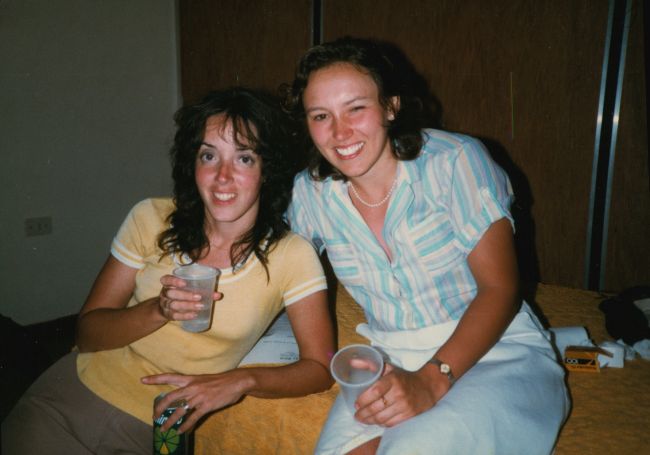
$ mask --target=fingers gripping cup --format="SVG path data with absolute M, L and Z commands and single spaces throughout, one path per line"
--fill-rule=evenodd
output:
M 201 302 L 203 305 L 203 309 L 199 310 L 195 319 L 181 321 L 181 325 L 184 330 L 191 332 L 201 332 L 209 329 L 212 320 L 213 304 L 213 293 L 215 290 L 220 272 L 218 269 L 194 263 L 194 264 L 178 267 L 173 272 L 174 276 L 181 278 L 187 283 L 184 289 L 201 295 Z
M 382 375 L 384 364 L 383 356 L 378 350 L 368 345 L 354 344 L 345 347 L 339 350 L 334 356 L 331 361 L 330 366 L 331 373 L 338 384 L 349 410 L 353 413 L 355 412 L 354 404 L 358 396 L 372 385 Z

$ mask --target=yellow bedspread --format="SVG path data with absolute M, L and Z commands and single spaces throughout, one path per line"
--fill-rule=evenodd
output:
M 568 380 L 573 402 L 572 412 L 560 435 L 555 455 L 576 454 L 638 454 L 646 453 L 650 445 L 650 362 L 638 359 L 626 362 L 623 369 L 603 368 L 600 373 L 569 372 Z M 330 406 L 338 391 L 335 386 L 328 391 L 301 398 L 269 399 L 246 397 L 241 403 L 213 414 L 197 430 L 195 436 L 195 454 L 226 455 L 247 454 L 264 455 L 311 454 Z M 596 343 L 609 339 L 605 330 L 603 314 L 597 308 L 603 297 L 593 292 L 540 284 L 536 289 L 534 303 L 552 327 L 585 326 Z M 343 289 L 338 287 L 336 310 L 339 346 L 367 342 L 355 332 L 356 325 L 364 320 L 363 313 Z

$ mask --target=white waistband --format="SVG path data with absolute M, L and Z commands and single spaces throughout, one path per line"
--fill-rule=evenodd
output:
M 458 320 L 418 329 L 391 331 L 385 331 L 373 329 L 365 323 L 359 324 L 356 329 L 359 334 L 367 338 L 371 344 L 384 352 L 389 358 L 391 363 L 401 368 L 411 371 L 417 370 L 426 362 L 433 357 L 442 344 L 450 337 L 458 325 Z M 520 311 L 513 320 L 502 337 L 499 343 L 503 342 L 532 344 L 545 349 L 550 349 L 548 332 L 544 331 L 536 316 L 532 312 L 528 305 L 524 302 Z

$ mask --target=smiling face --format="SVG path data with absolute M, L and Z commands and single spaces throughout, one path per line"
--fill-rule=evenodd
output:
M 231 235 L 238 236 L 250 229 L 254 224 L 258 213 L 260 190 L 262 182 L 262 158 L 250 149 L 236 142 L 246 143 L 243 139 L 235 141 L 233 128 L 223 115 L 211 116 L 207 121 L 203 140 L 196 157 L 195 172 L 196 185 L 205 208 L 206 227 L 208 231 L 227 230 Z
M 384 108 L 379 99 L 378 87 L 370 75 L 364 73 L 349 63 L 335 63 L 311 73 L 303 95 L 303 103 L 310 135 L 316 147 L 328 162 L 351 180 L 381 175 L 384 170 L 394 169 L 395 158 L 392 152 L 387 132 L 388 122 L 394 118 L 394 113 Z M 391 104 L 396 105 L 394 98 Z

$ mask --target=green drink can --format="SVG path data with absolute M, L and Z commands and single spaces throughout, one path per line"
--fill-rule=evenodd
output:
M 176 409 L 185 407 L 185 400 L 178 400 L 173 402 L 165 410 L 162 415 L 153 421 L 153 455 L 190 455 L 187 433 L 178 434 L 178 430 L 184 420 L 184 415 L 166 431 L 161 430 L 162 425 L 166 422 Z M 154 401 L 154 409 L 159 400 L 163 398 L 165 394 L 163 393 L 156 397 Z

